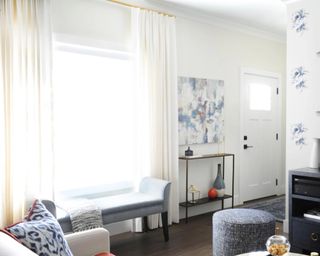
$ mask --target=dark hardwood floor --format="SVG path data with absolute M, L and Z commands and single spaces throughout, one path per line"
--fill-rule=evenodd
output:
M 143 255 L 152 256 L 183 256 L 192 256 L 196 255 L 203 256 L 208 256 L 212 255 L 212 213 L 196 216 L 189 219 L 189 223 L 186 225 L 183 219 L 179 224 L 175 224 L 169 227 L 170 239 L 168 242 L 164 242 L 162 231 L 162 229 L 158 229 L 142 233 L 126 233 L 114 236 L 111 237 L 111 252 L 118 256 L 145 256 Z M 282 234 L 282 223 L 277 223 L 276 234 Z

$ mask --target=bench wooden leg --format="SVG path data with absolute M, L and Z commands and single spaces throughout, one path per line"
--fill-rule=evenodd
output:
M 164 238 L 166 242 L 169 240 L 169 236 L 168 223 L 168 212 L 162 212 L 161 214 L 163 229 Z
M 148 222 L 148 216 L 144 216 L 142 219 L 143 223 L 142 228 L 143 226 L 143 232 L 145 232 L 149 231 Z

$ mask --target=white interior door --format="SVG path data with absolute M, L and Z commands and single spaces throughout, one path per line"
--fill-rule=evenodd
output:
M 242 110 L 241 121 L 242 122 L 241 129 L 240 182 L 240 191 L 241 201 L 246 201 L 265 197 L 276 194 L 277 176 L 280 166 L 279 148 L 280 144 L 279 139 L 279 119 L 280 115 L 279 104 L 279 76 L 261 72 L 254 72 L 247 70 L 242 70 L 241 105 Z

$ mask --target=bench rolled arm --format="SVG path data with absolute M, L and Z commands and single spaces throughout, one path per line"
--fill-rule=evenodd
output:
M 140 193 L 144 193 L 152 195 L 163 200 L 163 212 L 169 211 L 168 210 L 169 202 L 169 198 L 171 182 L 165 180 L 154 178 L 148 177 L 144 177 L 140 183 L 139 190 Z
M 57 218 L 57 215 L 56 206 L 54 202 L 50 200 L 44 199 L 42 200 L 41 201 L 50 213 L 56 218 Z

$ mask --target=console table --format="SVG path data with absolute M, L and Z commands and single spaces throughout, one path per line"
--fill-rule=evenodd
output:
M 224 209 L 224 200 L 227 199 L 231 198 L 232 202 L 232 209 L 234 206 L 234 175 L 235 159 L 235 155 L 230 153 L 221 153 L 219 154 L 207 154 L 203 155 L 185 156 L 180 156 L 179 158 L 180 160 L 184 160 L 186 163 L 186 178 L 185 193 L 186 195 L 185 200 L 186 201 L 179 204 L 181 207 L 185 207 L 185 221 L 187 224 L 188 220 L 188 208 L 191 207 L 199 205 L 217 201 L 221 201 L 221 209 Z M 225 158 L 227 157 L 232 157 L 232 192 L 230 196 L 226 194 L 222 197 L 218 197 L 214 199 L 210 199 L 207 197 L 200 198 L 196 203 L 190 203 L 188 199 L 188 195 L 189 179 L 188 175 L 189 171 L 189 161 L 202 160 L 202 159 L 215 158 L 221 158 L 223 159 L 222 166 L 222 175 L 224 180 L 225 172 Z

